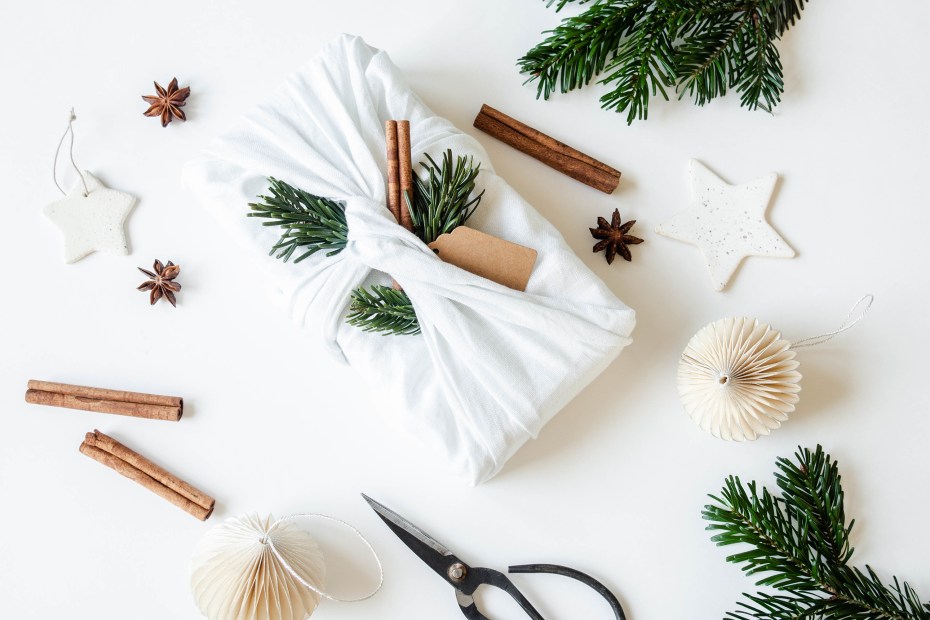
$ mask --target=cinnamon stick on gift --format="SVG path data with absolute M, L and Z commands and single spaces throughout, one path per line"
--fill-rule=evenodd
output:
M 559 171 L 592 187 L 608 194 L 612 193 L 619 184 L 621 172 L 485 104 L 481 109 L 474 122 L 475 127 Z
M 387 196 L 388 208 L 394 216 L 397 222 L 401 223 L 401 201 L 398 150 L 398 123 L 394 120 L 387 120 L 385 125 L 387 156 L 387 165 L 388 185 Z
M 415 232 L 405 193 L 412 201 L 413 193 L 413 181 L 410 132 L 410 124 L 408 120 L 395 121 L 389 120 L 385 122 L 388 170 L 388 208 L 394 215 L 397 222 L 410 232 Z M 392 287 L 396 290 L 403 290 L 397 281 L 392 279 Z
M 97 430 L 86 434 L 85 438 L 80 447 L 80 452 L 107 466 L 203 521 L 210 517 L 216 504 L 214 499 L 183 481 L 117 441 Z
M 400 191 L 399 195 L 400 207 L 400 216 L 399 223 L 411 233 L 414 229 L 405 194 L 413 199 L 413 185 L 410 124 L 408 120 L 399 120 L 397 124 L 397 145 L 399 164 L 399 173 Z
M 27 403 L 151 419 L 173 421 L 179 421 L 183 414 L 183 399 L 179 397 L 165 396 L 81 386 L 34 380 L 29 380 L 25 399 Z

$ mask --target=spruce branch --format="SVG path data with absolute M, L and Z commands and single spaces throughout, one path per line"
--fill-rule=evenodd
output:
M 843 491 L 837 463 L 818 446 L 814 451 L 799 448 L 794 460 L 779 457 L 775 477 L 781 496 L 776 497 L 753 482 L 744 485 L 737 476 L 728 477 L 719 496 L 710 495 L 714 503 L 704 507 L 702 517 L 709 522 L 707 529 L 716 532 L 711 538 L 718 546 L 749 545 L 748 549 L 728 556 L 727 561 L 739 564 L 746 575 L 760 575 L 756 585 L 773 588 L 781 593 L 759 592 L 745 595 L 747 600 L 738 603 L 739 610 L 726 615 L 733 620 L 765 619 L 770 620 L 930 620 L 930 603 L 924 604 L 911 586 L 894 577 L 888 585 L 867 565 L 865 572 L 848 564 L 853 553 L 849 540 L 854 521 L 846 522 Z
M 330 199 L 314 195 L 276 179 L 268 178 L 270 196 L 259 196 L 260 202 L 250 204 L 251 211 L 247 216 L 267 219 L 264 226 L 280 226 L 283 230 L 281 238 L 272 248 L 270 253 L 287 262 L 299 248 L 304 252 L 295 259 L 296 263 L 319 251 L 327 251 L 327 256 L 338 254 L 346 247 L 348 230 L 344 206 Z M 439 164 L 427 155 L 427 162 L 420 162 L 426 173 L 424 179 L 415 175 L 413 196 L 405 196 L 417 236 L 426 244 L 466 222 L 480 204 L 484 191 L 474 195 L 480 164 L 467 157 L 453 158 L 452 150 L 447 150 Z M 373 286 L 368 289 L 360 288 L 353 291 L 347 322 L 362 329 L 386 334 L 409 335 L 420 333 L 415 311 L 407 293 L 382 286 Z
M 338 254 L 346 247 L 348 230 L 344 206 L 329 199 L 313 195 L 274 178 L 268 178 L 271 196 L 259 196 L 260 202 L 248 204 L 252 211 L 247 216 L 269 219 L 262 226 L 280 226 L 283 230 L 280 240 L 271 248 L 270 254 L 287 262 L 299 248 L 306 249 L 294 262 L 298 263 L 318 251 L 327 251 L 327 256 Z
M 346 319 L 349 324 L 370 331 L 396 335 L 413 335 L 421 333 L 417 317 L 410 299 L 404 292 L 387 286 L 375 285 L 368 289 L 360 288 L 353 291 L 348 315 Z
M 657 94 L 668 100 L 668 92 L 674 90 L 681 98 L 687 95 L 699 106 L 734 89 L 739 93 L 742 107 L 770 110 L 778 104 L 784 88 L 782 64 L 775 43 L 800 17 L 806 0 L 557 0 L 556 12 L 570 3 L 592 4 L 580 14 L 566 18 L 554 29 L 544 33 L 547 37 L 518 61 L 521 72 L 529 75 L 527 82 L 537 82 L 537 96 L 547 99 L 557 90 L 564 93 L 589 84 L 597 75 L 606 74 L 599 82 L 612 88 L 600 100 L 603 108 L 627 113 L 627 123 L 647 118 L 649 100 Z
M 427 153 L 427 162 L 420 162 L 427 174 L 425 179 L 418 176 L 414 176 L 415 190 L 412 200 L 408 194 L 404 195 L 414 226 L 415 234 L 426 244 L 432 243 L 442 234 L 449 233 L 466 222 L 477 208 L 484 193 L 483 189 L 477 196 L 472 196 L 475 189 L 475 180 L 480 170 L 480 164 L 475 164 L 473 158 L 459 157 L 453 162 L 452 150 L 447 150 L 443 156 L 441 164 L 437 164 Z
M 427 162 L 420 162 L 426 173 L 425 179 L 415 175 L 413 196 L 404 194 L 416 235 L 426 244 L 464 224 L 474 212 L 482 198 L 484 191 L 474 196 L 475 180 L 480 169 L 480 164 L 475 164 L 472 158 L 459 157 L 453 160 L 452 150 L 446 150 L 439 165 L 427 154 Z M 419 324 L 413 306 L 405 292 L 381 286 L 374 286 L 367 290 L 358 288 L 353 294 L 348 322 L 367 331 L 398 335 L 411 335 L 420 333 Z

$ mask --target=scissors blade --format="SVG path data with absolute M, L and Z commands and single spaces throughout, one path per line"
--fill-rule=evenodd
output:
M 423 561 L 447 581 L 451 582 L 447 572 L 450 565 L 459 561 L 447 548 L 413 524 L 393 511 L 364 494 L 363 493 L 362 496 L 376 513 L 401 540 Z

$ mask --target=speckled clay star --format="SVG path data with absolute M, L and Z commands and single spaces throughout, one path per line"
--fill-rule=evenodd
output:
M 73 263 L 96 251 L 101 250 L 120 255 L 127 255 L 129 251 L 123 224 L 137 199 L 129 194 L 107 188 L 93 175 L 85 171 L 83 175 L 89 192 L 86 197 L 84 186 L 80 178 L 66 196 L 44 208 L 43 214 L 61 230 L 64 240 L 64 258 L 66 263 Z
M 795 257 L 795 252 L 766 221 L 765 216 L 778 176 L 773 173 L 741 185 L 729 185 L 697 160 L 691 160 L 689 170 L 691 196 L 688 209 L 677 214 L 656 228 L 658 234 L 690 243 L 699 247 L 703 255 L 716 291 L 723 290 L 742 260 L 748 256 Z

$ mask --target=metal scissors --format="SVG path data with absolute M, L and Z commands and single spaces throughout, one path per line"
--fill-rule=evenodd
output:
M 477 607 L 473 595 L 480 585 L 487 585 L 501 589 L 512 597 L 532 620 L 544 620 L 540 614 L 516 587 L 506 575 L 493 569 L 469 566 L 421 529 L 376 501 L 363 494 L 365 500 L 396 535 L 423 561 L 455 589 L 457 602 L 464 616 L 471 620 L 489 620 Z M 548 573 L 566 576 L 586 584 L 606 599 L 618 620 L 625 620 L 625 614 L 618 600 L 603 584 L 583 573 L 567 567 L 548 564 L 509 566 L 508 573 Z

